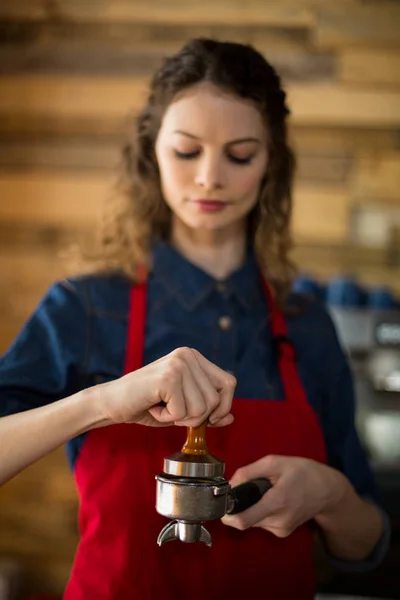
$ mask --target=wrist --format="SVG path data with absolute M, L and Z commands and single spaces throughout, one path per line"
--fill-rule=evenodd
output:
M 101 397 L 102 393 L 101 387 L 106 384 L 99 384 L 81 391 L 76 396 L 77 403 L 80 411 L 81 411 L 82 424 L 85 432 L 109 424 L 109 420 L 106 418 Z
M 352 492 L 352 486 L 345 476 L 339 471 L 325 465 L 326 472 L 325 489 L 326 490 L 324 500 L 322 503 L 319 513 L 315 516 L 315 521 L 320 525 L 329 521 L 337 512 L 341 511 L 343 505 L 348 502 Z

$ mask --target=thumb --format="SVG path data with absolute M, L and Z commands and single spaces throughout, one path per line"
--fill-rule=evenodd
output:
M 230 480 L 231 487 L 234 487 L 250 480 L 260 478 L 266 478 L 270 480 L 273 485 L 277 482 L 283 470 L 283 462 L 285 457 L 277 455 L 268 455 L 250 464 L 240 468 L 236 471 Z
M 269 517 L 272 517 L 279 512 L 282 506 L 282 496 L 280 491 L 276 488 L 273 487 L 264 494 L 260 500 L 242 512 L 233 515 L 227 514 L 222 518 L 222 522 L 226 525 L 237 528 L 241 530 L 257 526 L 263 521 Z

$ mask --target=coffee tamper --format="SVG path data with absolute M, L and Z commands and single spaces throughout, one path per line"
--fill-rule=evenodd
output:
M 232 488 L 224 477 L 225 463 L 210 453 L 205 439 L 207 422 L 197 427 L 187 429 L 187 440 L 180 451 L 164 459 L 163 472 L 156 476 L 156 509 L 158 513 L 172 520 L 163 528 L 158 537 L 157 542 L 160 546 L 167 542 L 178 540 L 188 543 L 202 541 L 208 546 L 212 545 L 211 535 L 203 525 L 205 521 L 220 519 L 226 514 L 235 514 L 243 511 L 260 500 L 263 495 L 272 486 L 268 479 L 262 478 L 253 480 Z

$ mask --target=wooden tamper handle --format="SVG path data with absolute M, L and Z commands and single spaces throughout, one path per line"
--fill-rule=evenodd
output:
M 182 448 L 181 452 L 187 454 L 202 455 L 209 454 L 209 450 L 207 445 L 206 438 L 207 421 L 206 421 L 197 427 L 187 427 L 187 438 L 185 443 Z

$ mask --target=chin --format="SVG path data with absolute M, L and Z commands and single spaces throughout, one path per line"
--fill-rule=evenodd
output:
M 237 214 L 232 214 L 233 211 L 227 214 L 228 211 L 223 211 L 219 213 L 202 214 L 200 213 L 194 214 L 191 210 L 190 212 L 182 211 L 179 215 L 179 211 L 175 212 L 175 218 L 189 229 L 209 232 L 230 229 L 237 231 L 246 222 L 249 211 L 240 210 Z
M 237 223 L 238 221 L 230 219 L 228 220 L 215 215 L 211 216 L 204 217 L 197 219 L 189 219 L 184 221 L 187 226 L 193 229 L 201 229 L 210 231 L 219 229 L 229 227 Z
M 229 220 L 213 218 L 214 219 L 204 219 L 193 221 L 192 219 L 190 222 L 186 221 L 185 224 L 188 228 L 195 231 L 212 233 L 213 232 L 227 232 L 232 231 L 232 235 L 237 235 L 242 219 L 234 220 Z

